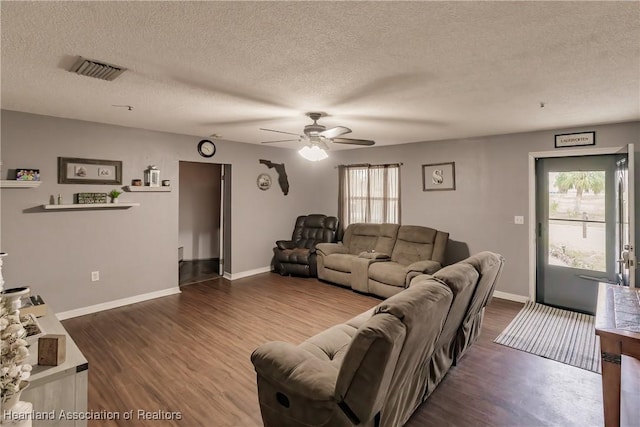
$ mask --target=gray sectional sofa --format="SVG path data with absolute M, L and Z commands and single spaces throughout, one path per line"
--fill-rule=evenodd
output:
M 316 245 L 318 279 L 349 287 L 358 292 L 373 294 L 385 298 L 394 295 L 407 287 L 411 279 L 417 275 L 434 273 L 442 267 L 449 234 L 427 227 L 411 225 L 355 223 L 348 226 L 340 243 L 321 243 Z
M 259 347 L 250 355 L 256 371 L 259 402 L 265 427 L 319 427 L 366 426 L 397 427 L 404 425 L 415 410 L 431 394 L 450 368 L 479 337 L 485 307 L 490 300 L 504 263 L 502 256 L 489 252 L 482 252 L 463 261 L 446 267 L 432 275 L 420 275 L 412 279 L 409 287 L 349 321 L 332 327 L 297 345 L 281 342 L 270 342 Z

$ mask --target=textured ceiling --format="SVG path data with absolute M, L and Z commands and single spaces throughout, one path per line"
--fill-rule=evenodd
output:
M 254 143 L 282 137 L 259 130 L 260 126 L 298 133 L 309 122 L 306 111 L 320 111 L 329 114 L 320 122 L 328 126 L 345 125 L 354 131 L 345 137 L 372 139 L 383 145 L 640 120 L 640 2 L 104 2 L 2 2 L 1 6 L 1 107 L 5 109 L 200 136 L 218 134 L 226 140 Z M 78 55 L 126 67 L 128 71 L 111 83 L 66 72 Z M 132 105 L 134 111 L 112 105 Z

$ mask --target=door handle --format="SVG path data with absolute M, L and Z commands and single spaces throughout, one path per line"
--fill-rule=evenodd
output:
M 624 250 L 621 254 L 621 258 L 616 261 L 623 266 L 625 267 L 623 268 L 629 269 L 631 265 L 631 261 L 630 259 L 629 252 Z

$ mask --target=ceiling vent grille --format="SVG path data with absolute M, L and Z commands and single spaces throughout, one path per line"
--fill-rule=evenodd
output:
M 69 71 L 82 75 L 109 81 L 112 81 L 126 70 L 126 68 L 88 59 L 79 56 L 78 59 L 74 64 Z

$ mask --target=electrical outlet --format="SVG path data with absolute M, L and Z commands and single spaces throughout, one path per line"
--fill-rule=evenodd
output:
M 91 281 L 94 282 L 99 281 L 100 277 L 100 275 L 99 271 L 95 271 L 91 272 Z
M 520 225 L 524 224 L 524 216 L 515 216 L 514 219 L 514 223 Z

